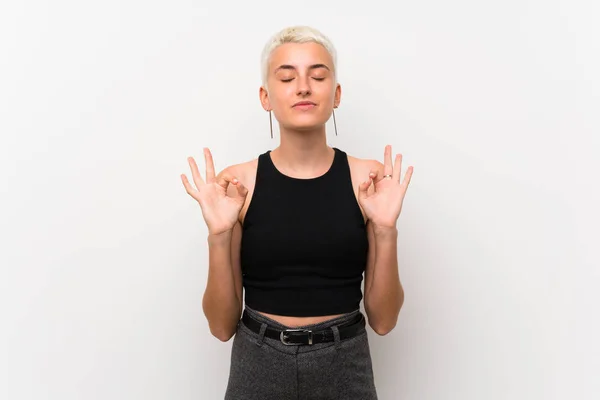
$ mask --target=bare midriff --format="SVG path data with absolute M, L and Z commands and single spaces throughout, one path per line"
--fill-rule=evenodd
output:
M 282 324 L 289 327 L 296 327 L 316 324 L 324 322 L 338 317 L 345 314 L 340 314 L 324 316 L 306 317 L 281 316 L 262 312 L 258 312 L 261 314 Z

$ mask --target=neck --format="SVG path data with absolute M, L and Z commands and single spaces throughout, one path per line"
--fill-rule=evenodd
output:
M 291 130 L 284 127 L 280 127 L 280 134 L 281 138 L 280 145 L 271 152 L 272 160 L 278 167 L 290 174 L 300 177 L 308 177 L 317 176 L 325 172 L 331 165 L 333 159 L 334 151 L 327 145 L 325 125 L 313 130 L 299 131 Z

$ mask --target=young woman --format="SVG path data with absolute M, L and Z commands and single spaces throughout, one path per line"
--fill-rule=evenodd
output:
M 271 151 L 266 151 L 253 160 L 230 166 L 216 175 L 210 149 L 204 149 L 206 179 L 202 178 L 193 157 L 188 159 L 196 189 L 191 186 L 185 175 L 181 177 L 187 193 L 197 200 L 208 228 L 209 260 L 208 282 L 203 298 L 203 308 L 212 334 L 224 342 L 234 336 L 226 399 L 377 399 L 364 316 L 359 306 L 363 296 L 361 285 L 364 272 L 364 307 L 369 326 L 379 335 L 385 335 L 395 327 L 404 296 L 398 273 L 397 254 L 397 222 L 413 170 L 410 166 L 401 180 L 401 154 L 392 159 L 392 146 L 385 146 L 383 162 L 353 157 L 326 143 L 326 123 L 340 103 L 341 88 L 336 75 L 336 52 L 328 38 L 311 27 L 289 27 L 275 34 L 264 48 L 262 60 L 263 82 L 259 94 L 263 109 L 276 117 L 280 128 L 280 145 Z

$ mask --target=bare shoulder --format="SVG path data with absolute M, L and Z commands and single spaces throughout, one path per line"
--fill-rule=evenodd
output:
M 369 174 L 376 171 L 378 175 L 383 175 L 383 164 L 375 159 L 358 158 L 347 154 L 353 188 L 358 201 L 358 195 L 359 185 L 369 179 Z M 366 215 L 359 201 L 359 205 L 366 221 L 367 219 Z M 375 186 L 371 185 L 368 190 L 371 194 L 373 191 Z
M 383 172 L 384 166 L 380 161 L 374 159 L 362 158 L 355 157 L 348 154 L 348 161 L 353 175 L 358 175 L 363 178 L 363 180 L 367 178 L 369 173 L 373 171 Z
M 245 203 L 240 212 L 239 219 L 241 223 L 245 219 L 245 215 L 253 195 L 256 179 L 256 175 L 258 163 L 258 158 L 254 158 L 254 159 L 231 165 L 223 169 L 218 175 L 228 174 L 236 178 L 245 186 L 248 191 L 245 201 Z M 233 185 L 229 185 L 227 191 L 228 195 L 234 197 L 239 196 L 237 188 Z
M 231 175 L 236 178 L 246 186 L 251 185 L 250 179 L 254 181 L 256 173 L 258 162 L 258 158 L 254 158 L 254 159 L 235 164 L 228 166 L 218 173 L 219 177 L 220 176 L 227 174 Z

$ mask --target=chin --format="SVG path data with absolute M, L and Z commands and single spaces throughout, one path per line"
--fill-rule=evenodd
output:
M 326 124 L 327 120 L 323 118 L 319 118 L 315 116 L 311 116 L 310 118 L 295 118 L 289 121 L 286 121 L 285 126 L 288 129 L 299 131 L 308 131 L 316 129 L 321 127 Z

